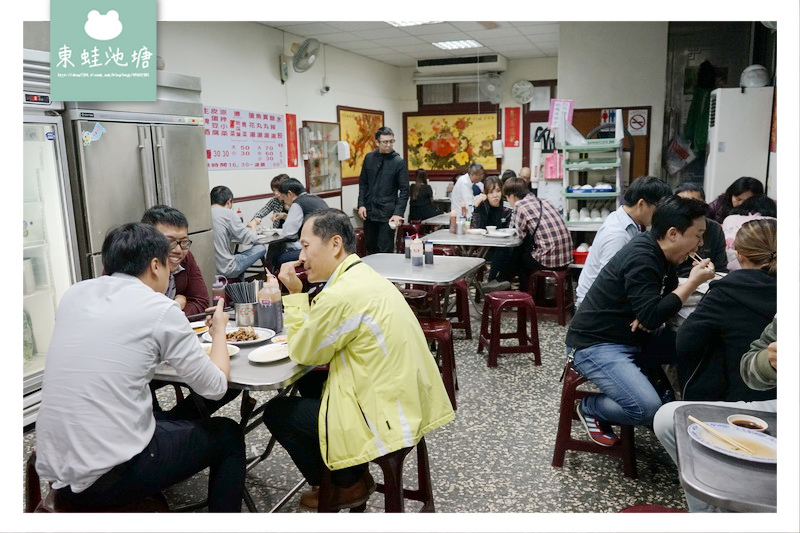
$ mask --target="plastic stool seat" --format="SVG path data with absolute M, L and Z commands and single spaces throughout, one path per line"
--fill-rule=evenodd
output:
M 423 317 L 418 319 L 422 330 L 428 342 L 436 341 L 437 359 L 439 360 L 440 372 L 449 398 L 453 409 L 457 410 L 456 397 L 457 381 L 453 342 L 452 335 L 452 325 L 448 320 L 437 318 L 431 318 Z
M 532 272 L 529 278 L 528 289 L 534 297 L 537 293 L 537 288 L 539 281 L 544 282 L 545 278 L 552 277 L 556 279 L 556 300 L 554 305 L 547 306 L 540 302 L 536 303 L 537 312 L 540 314 L 554 315 L 557 319 L 559 325 L 564 326 L 567 322 L 566 318 L 567 312 L 574 312 L 574 301 L 572 280 L 566 268 L 562 270 L 540 270 Z
M 408 499 L 424 503 L 420 512 L 435 512 L 428 454 L 424 436 L 416 443 L 417 457 L 418 490 L 403 488 L 403 462 L 414 447 L 403 448 L 371 460 L 381 468 L 384 477 L 382 483 L 376 483 L 376 491 L 385 494 L 384 510 L 388 513 L 404 513 L 404 500 Z M 330 512 L 331 502 L 334 493 L 329 470 L 323 469 L 319 490 L 318 512 Z M 350 512 L 363 512 L 366 508 L 366 503 L 350 509 Z
M 535 366 L 541 365 L 541 355 L 539 343 L 536 310 L 531 295 L 520 291 L 497 291 L 486 294 L 484 302 L 482 320 L 477 351 L 481 354 L 485 345 L 488 349 L 488 355 L 487 366 L 496 368 L 498 355 L 506 353 L 534 353 Z M 506 333 L 501 332 L 501 324 L 502 312 L 509 309 L 516 309 L 517 315 L 517 331 Z M 517 346 L 500 346 L 500 339 L 515 338 L 520 342 Z M 530 335 L 526 330 L 526 320 L 530 321 Z
M 456 318 L 452 323 L 453 329 L 463 329 L 467 340 L 471 340 L 472 336 L 471 321 L 469 309 L 469 290 L 465 279 L 461 279 L 449 285 L 450 289 L 455 291 L 456 301 L 456 309 L 447 314 L 447 318 Z M 441 305 L 448 305 L 448 302 L 441 303 L 445 290 L 445 286 L 434 286 L 432 290 L 433 292 L 433 307 L 435 315 L 441 315 Z
M 634 426 L 626 425 L 621 426 L 620 437 L 620 442 L 616 445 L 609 447 L 602 446 L 590 440 L 575 439 L 571 435 L 572 421 L 577 420 L 576 407 L 576 402 L 586 396 L 599 393 L 593 391 L 579 390 L 579 386 L 587 382 L 587 379 L 580 375 L 571 363 L 567 363 L 563 377 L 564 383 L 561 397 L 560 414 L 552 462 L 552 466 L 559 467 L 563 466 L 566 451 L 571 450 L 610 455 L 622 459 L 624 475 L 633 479 L 637 477 L 636 468 L 634 436 Z

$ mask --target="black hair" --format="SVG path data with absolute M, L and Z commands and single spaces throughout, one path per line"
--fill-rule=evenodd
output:
M 508 197 L 510 194 L 520 199 L 525 197 L 529 192 L 529 190 L 526 181 L 517 177 L 507 179 L 503 185 L 503 196 Z
M 270 189 L 272 190 L 279 189 L 279 186 L 282 181 L 289 178 L 290 177 L 286 174 L 279 174 L 272 179 L 270 183 Z
M 289 192 L 291 192 L 298 196 L 306 191 L 304 187 L 300 182 L 300 181 L 294 178 L 287 178 L 280 182 L 279 187 L 281 194 L 286 194 Z
M 415 183 L 411 187 L 411 199 L 416 202 L 421 186 L 428 184 L 427 176 L 427 172 L 423 169 L 417 169 L 415 175 Z
M 375 131 L 375 138 L 376 140 L 380 140 L 380 136 L 385 135 L 387 135 L 394 136 L 394 135 L 393 131 L 389 128 L 385 126 L 384 126 Z
M 697 183 L 693 182 L 684 182 L 676 187 L 673 192 L 676 196 L 677 195 L 682 192 L 695 192 L 700 193 L 701 199 L 705 201 L 705 193 L 703 187 Z
M 169 251 L 169 243 L 166 237 L 151 225 L 144 223 L 126 223 L 110 230 L 105 237 L 102 247 L 102 260 L 105 273 L 109 275 L 116 273 L 122 273 L 137 277 L 145 273 L 152 259 L 157 258 L 161 264 L 166 265 Z
M 184 214 L 178 210 L 169 206 L 163 205 L 157 205 L 148 209 L 142 217 L 141 222 L 153 226 L 160 224 L 177 228 L 188 228 L 188 222 Z
M 228 187 L 219 185 L 211 189 L 210 194 L 211 205 L 217 205 L 224 206 L 228 201 L 233 199 L 233 193 Z
M 484 191 L 488 196 L 488 194 L 492 188 L 496 187 L 500 189 L 502 194 L 503 185 L 498 177 L 493 175 L 489 175 L 484 180 Z
M 344 212 L 339 209 L 333 208 L 328 208 L 313 212 L 306 221 L 306 223 L 313 221 L 312 232 L 324 242 L 329 241 L 333 236 L 338 235 L 342 238 L 344 251 L 350 254 L 356 251 L 355 233 L 349 218 Z
M 664 197 L 673 194 L 667 183 L 657 177 L 649 176 L 640 176 L 630 183 L 623 196 L 623 204 L 629 207 L 634 206 L 640 198 L 650 205 L 656 205 Z
M 777 217 L 777 208 L 775 200 L 764 194 L 760 194 L 751 197 L 742 202 L 741 204 L 730 211 L 730 214 L 735 214 L 744 215 L 757 213 L 763 216 L 772 217 Z
M 506 169 L 503 173 L 500 179 L 502 184 L 503 184 L 510 178 L 516 178 L 517 174 L 511 169 Z
M 759 195 L 764 193 L 763 184 L 757 179 L 750 177 L 740 177 L 731 184 L 726 190 L 724 194 L 730 202 L 732 196 L 736 196 L 748 191 L 753 193 L 753 195 Z
M 681 235 L 693 224 L 695 220 L 706 216 L 706 203 L 696 199 L 686 198 L 670 195 L 665 197 L 658 203 L 652 218 L 650 233 L 658 240 L 662 239 L 670 228 L 675 227 Z

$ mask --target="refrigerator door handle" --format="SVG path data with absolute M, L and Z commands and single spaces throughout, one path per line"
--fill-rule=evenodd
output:
M 142 168 L 143 170 L 151 166 L 147 151 L 151 149 L 147 134 L 150 126 L 137 126 L 139 142 L 138 146 Z M 157 193 L 151 173 L 142 171 L 142 182 L 147 208 L 157 204 Z
M 160 187 L 161 203 L 169 206 L 173 205 L 171 196 L 171 192 L 169 170 L 166 159 L 167 143 L 167 139 L 165 135 L 163 126 L 154 126 L 155 145 L 156 153 L 156 158 L 158 170 L 158 180 Z

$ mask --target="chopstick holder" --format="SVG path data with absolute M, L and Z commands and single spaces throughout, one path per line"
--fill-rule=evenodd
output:
M 691 415 L 689 415 L 688 419 L 697 424 L 708 432 L 738 449 L 744 451 L 750 455 L 755 455 L 755 452 L 737 441 L 714 429 Z

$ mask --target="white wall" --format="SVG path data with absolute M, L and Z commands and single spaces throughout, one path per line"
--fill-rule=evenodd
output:
M 650 121 L 650 155 L 648 168 L 651 175 L 659 175 L 662 146 L 663 115 L 666 90 L 666 73 L 668 26 L 666 22 L 561 22 L 559 26 L 560 37 L 558 61 L 558 97 L 574 100 L 576 108 L 593 108 L 639 106 L 652 106 Z
M 268 112 L 297 114 L 298 128 L 304 120 L 337 122 L 337 104 L 384 111 L 385 124 L 396 132 L 398 139 L 402 136 L 402 112 L 416 110 L 416 90 L 412 80 L 412 69 L 395 67 L 325 45 L 317 63 L 305 73 L 290 72 L 288 82 L 281 84 L 277 60 L 281 53 L 289 54 L 292 43 L 302 42 L 302 38 L 253 22 L 158 22 L 158 54 L 165 60 L 165 70 L 202 78 L 202 99 L 204 104 Z M 300 166 L 285 169 L 209 171 L 210 186 L 227 185 L 237 197 L 269 193 L 269 182 L 276 175 L 283 172 L 305 183 L 304 168 Z M 357 202 L 357 186 L 344 187 L 342 203 L 338 198 L 326 198 L 330 206 L 341 207 L 350 215 Z M 266 202 L 259 200 L 238 204 L 246 220 Z M 324 84 L 331 87 L 327 94 L 320 93 Z

